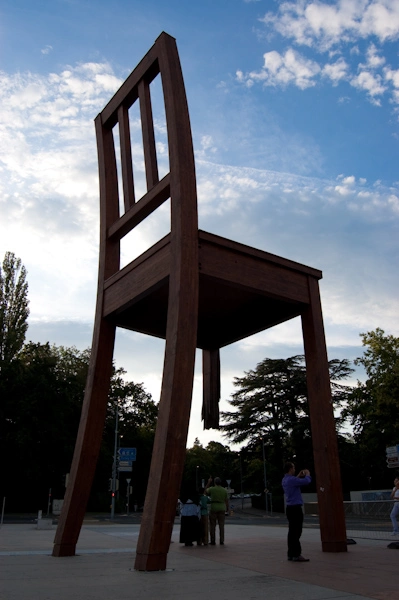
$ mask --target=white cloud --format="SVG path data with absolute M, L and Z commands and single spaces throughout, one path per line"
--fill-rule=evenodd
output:
M 384 71 L 384 75 L 385 79 L 387 82 L 391 82 L 394 87 L 394 90 L 392 94 L 392 101 L 397 104 L 399 104 L 399 69 L 395 70 L 394 70 L 390 68 L 385 68 Z
M 316 46 L 323 51 L 327 50 L 333 46 L 371 36 L 376 36 L 381 42 L 399 39 L 399 0 L 341 0 L 333 4 L 308 0 L 300 0 L 296 2 L 285 2 L 281 3 L 277 14 L 269 12 L 260 20 L 266 24 L 271 26 L 284 37 L 292 39 L 299 45 Z
M 360 90 L 365 91 L 375 100 L 375 96 L 381 95 L 385 92 L 386 88 L 382 83 L 382 77 L 369 71 L 361 71 L 360 73 L 351 79 L 350 84 L 354 87 Z
M 31 305 L 30 320 L 38 331 L 39 324 L 69 322 L 91 329 L 94 313 L 98 255 L 98 196 L 97 163 L 93 119 L 120 81 L 108 66 L 89 63 L 43 77 L 34 74 L 0 75 L 0 257 L 7 250 L 14 251 L 27 267 Z M 222 165 L 209 161 L 218 145 L 212 135 L 202 134 L 196 162 L 199 200 L 199 224 L 201 228 L 323 270 L 324 278 L 321 283 L 323 307 L 328 342 L 345 348 L 359 343 L 358 333 L 379 326 L 397 335 L 397 282 L 392 277 L 397 261 L 398 239 L 399 189 L 396 184 L 386 189 L 380 181 L 370 183 L 349 173 L 331 181 L 279 172 Z M 224 397 L 230 393 L 232 377 L 249 368 L 267 356 L 301 352 L 301 326 L 295 321 L 249 339 L 232 349 L 222 351 Z M 117 354 L 118 363 L 126 367 L 134 381 L 144 380 L 156 397 L 162 369 L 163 342 L 153 339 L 157 346 L 156 356 L 149 351 L 143 359 L 126 350 Z M 292 55 L 276 53 L 265 58 L 264 69 L 272 79 L 287 78 L 293 84 L 312 81 L 312 73 L 293 50 Z M 165 205 L 157 220 L 138 232 L 133 242 L 138 251 L 150 243 L 170 216 Z M 396 72 L 385 70 L 386 78 L 396 82 Z M 50 338 L 58 343 L 74 343 L 71 332 L 67 340 Z M 162 139 L 156 139 L 162 157 L 166 154 Z M 156 131 L 164 135 L 164 125 L 160 119 Z M 199 414 L 200 400 L 196 400 L 193 415 Z M 140 124 L 133 120 L 132 129 L 137 132 Z M 228 352 L 237 354 L 234 365 Z M 197 159 L 206 155 L 208 161 Z M 139 341 L 141 350 L 147 346 Z
M 257 72 L 251 72 L 245 75 L 240 71 L 237 72 L 237 80 L 251 86 L 254 82 L 261 82 L 266 86 L 285 86 L 292 83 L 301 89 L 305 89 L 315 85 L 314 78 L 320 71 L 320 66 L 314 61 L 307 59 L 289 47 L 283 56 L 275 50 L 264 54 L 264 64 L 261 70 Z
M 393 194 L 389 196 L 388 201 L 388 202 L 392 208 L 392 209 L 395 213 L 399 214 L 399 199 L 398 195 L 394 194 Z
M 348 177 L 343 177 L 342 180 L 344 184 L 351 185 L 355 184 L 356 178 L 353 176 L 346 176 Z
M 366 187 L 366 179 L 342 174 L 337 177 L 337 181 L 332 181 L 258 169 L 231 167 L 197 159 L 198 196 L 201 227 L 207 229 L 217 223 L 227 237 L 232 237 L 232 233 L 228 229 L 231 225 L 234 212 L 238 204 L 243 212 L 242 219 L 254 218 L 261 239 L 262 226 L 258 221 L 258 211 L 264 220 L 263 209 L 266 205 L 274 215 L 285 215 L 288 219 L 292 217 L 296 228 L 300 222 L 295 215 L 321 215 L 332 206 L 337 213 L 335 218 L 344 220 L 349 218 L 356 204 L 355 210 L 361 209 L 366 223 L 389 222 L 396 216 L 396 202 L 391 198 L 399 195 L 399 189 L 385 187 L 378 181 Z M 247 238 L 241 221 L 241 241 L 248 244 L 253 232 Z M 236 198 L 236 204 L 231 203 Z M 219 223 L 217 217 L 222 218 Z
M 200 149 L 195 154 L 200 158 L 205 159 L 209 155 L 215 154 L 217 152 L 217 148 L 213 139 L 212 135 L 202 135 L 200 139 Z
M 370 44 L 366 52 L 367 63 L 366 66 L 371 69 L 376 69 L 382 67 L 386 62 L 385 58 L 379 55 L 379 51 L 374 44 Z M 363 64 L 358 66 L 363 67 Z
M 399 36 L 399 4 L 398 0 L 374 0 L 365 3 L 365 10 L 362 16 L 359 14 L 359 26 L 358 30 L 360 35 L 364 37 L 375 35 L 382 42 L 389 40 L 392 41 L 397 40 Z M 361 5 L 359 13 L 362 9 Z
M 349 67 L 345 60 L 341 56 L 336 62 L 332 64 L 325 64 L 322 70 L 322 74 L 329 78 L 332 81 L 333 85 L 337 85 L 341 80 L 345 80 L 347 78 L 348 72 Z
M 269 11 L 261 20 L 267 28 L 279 34 L 291 43 L 302 46 L 322 54 L 327 53 L 328 58 L 327 62 L 320 60 L 316 62 L 303 56 L 296 59 L 308 65 L 312 64 L 311 73 L 306 74 L 303 80 L 299 79 L 283 64 L 278 65 L 284 55 L 272 50 L 269 54 L 272 63 L 270 69 L 266 64 L 260 72 L 242 75 L 237 78 L 248 86 L 260 81 L 267 85 L 282 86 L 293 83 L 302 89 L 316 85 L 321 75 L 335 86 L 342 82 L 347 82 L 353 87 L 366 93 L 371 103 L 380 107 L 382 96 L 389 92 L 394 103 L 398 102 L 398 86 L 394 69 L 387 63 L 387 59 L 383 54 L 383 45 L 388 42 L 393 42 L 399 39 L 399 0 L 340 0 L 333 3 L 320 2 L 311 0 L 283 1 L 275 12 Z M 372 39 L 365 50 L 364 59 L 357 64 L 357 74 L 343 56 L 344 51 L 350 56 L 362 55 L 357 42 Z M 338 59 L 332 64 L 331 58 L 338 55 Z M 273 71 L 272 66 L 278 66 L 277 72 Z

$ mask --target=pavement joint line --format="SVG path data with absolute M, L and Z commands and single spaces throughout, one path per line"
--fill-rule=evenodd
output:
M 82 549 L 78 550 L 74 556 L 78 556 L 82 554 L 104 554 L 125 553 L 129 553 L 136 554 L 136 550 L 132 548 L 117 548 L 113 549 Z M 0 556 L 26 556 L 37 555 L 52 556 L 52 550 L 32 550 L 30 551 L 0 551 Z

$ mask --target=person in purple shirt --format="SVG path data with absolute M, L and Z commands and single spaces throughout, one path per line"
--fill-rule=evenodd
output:
M 306 469 L 299 472 L 298 476 L 295 476 L 295 465 L 291 462 L 287 462 L 284 467 L 284 476 L 282 480 L 282 486 L 284 491 L 286 507 L 286 514 L 289 526 L 287 542 L 288 544 L 288 560 L 296 562 L 307 562 L 310 560 L 303 557 L 301 548 L 300 539 L 302 533 L 303 521 L 303 502 L 301 492 L 301 487 L 307 485 L 311 482 L 310 472 Z

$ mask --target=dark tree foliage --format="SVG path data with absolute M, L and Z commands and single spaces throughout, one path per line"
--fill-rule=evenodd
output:
M 117 447 L 136 447 L 137 460 L 134 462 L 132 472 L 120 472 L 119 477 L 119 491 L 117 495 L 117 510 L 124 510 L 126 500 L 125 496 L 127 487 L 126 479 L 131 479 L 130 485 L 133 489 L 130 501 L 130 506 L 137 505 L 140 509 L 144 502 L 151 461 L 153 444 L 158 413 L 158 407 L 152 399 L 151 395 L 145 389 L 142 383 L 126 382 L 123 377 L 127 372 L 122 368 L 115 370 L 111 382 L 110 393 L 105 427 L 103 437 L 102 456 L 98 466 L 95 481 L 98 491 L 97 495 L 92 494 L 91 506 L 100 503 L 107 509 L 109 502 L 109 494 L 104 493 L 104 481 L 111 477 L 111 468 L 115 443 L 116 409 L 119 413 L 118 422 Z
M 310 423 L 307 398 L 306 370 L 304 356 L 298 355 L 285 359 L 265 359 L 241 378 L 235 378 L 234 384 L 237 389 L 229 401 L 234 410 L 222 413 L 224 435 L 233 443 L 240 444 L 246 443 L 243 453 L 246 485 L 252 487 L 252 491 L 262 491 L 264 487 L 264 471 L 266 466 L 267 487 L 279 490 L 283 463 L 287 460 L 295 460 L 299 468 L 313 468 L 313 458 Z M 340 382 L 354 372 L 347 360 L 334 359 L 329 362 L 333 404 L 335 408 L 342 406 L 351 390 Z
M 80 351 L 75 348 L 65 348 L 30 342 L 24 346 L 12 364 L 13 376 L 5 380 L 1 375 L 2 406 L 0 440 L 1 455 L 8 458 L 2 461 L 1 496 L 6 498 L 7 510 L 46 510 L 48 492 L 51 487 L 53 498 L 63 498 L 65 490 L 65 475 L 69 472 L 79 423 L 90 354 L 89 350 Z M 143 453 L 150 456 L 157 411 L 156 406 L 141 384 L 126 382 L 122 379 L 123 370 L 119 369 L 112 378 L 107 418 L 103 436 L 103 440 L 90 502 L 91 509 L 108 509 L 109 500 L 107 490 L 108 479 L 111 475 L 114 445 L 113 427 L 114 407 L 118 398 L 121 425 L 126 432 L 127 445 L 134 446 L 142 443 L 146 447 Z
M 6 252 L 0 272 L 0 373 L 17 355 L 23 346 L 28 325 L 27 320 L 29 314 L 27 292 L 28 294 L 28 284 L 26 280 L 26 268 L 21 264 L 21 259 L 16 257 L 12 252 Z
M 392 471 L 387 468 L 386 461 L 386 447 L 399 444 L 399 338 L 386 334 L 381 328 L 360 335 L 365 348 L 363 356 L 358 358 L 355 362 L 362 365 L 366 369 L 367 380 L 363 383 L 359 381 L 348 399 L 348 405 L 343 411 L 343 417 L 347 419 L 353 429 L 353 436 L 358 452 L 358 458 L 357 469 L 362 475 L 364 487 L 378 488 L 387 486 L 392 478 Z
M 2 484 L 6 487 L 4 494 L 7 499 L 8 510 L 19 510 L 26 506 L 37 510 L 46 508 L 44 502 L 50 487 L 56 492 L 61 488 L 65 474 L 69 471 L 69 465 L 74 447 L 87 371 L 88 352 L 81 353 L 74 349 L 52 347 L 48 344 L 35 344 L 31 342 L 26 344 L 13 364 L 13 377 L 1 382 L 4 395 L 2 399 L 3 417 L 1 424 L 1 452 L 10 459 L 2 464 L 3 470 Z
M 246 442 L 252 444 L 262 439 L 273 447 L 282 460 L 287 455 L 297 454 L 305 438 L 310 437 L 310 424 L 307 399 L 306 370 L 303 356 L 299 355 L 284 359 L 265 359 L 241 378 L 235 378 L 234 385 L 238 390 L 233 393 L 229 403 L 236 410 L 222 413 L 224 435 L 235 444 Z M 331 360 L 329 364 L 333 402 L 336 407 L 340 406 L 347 397 L 348 388 L 338 382 L 347 377 L 352 371 L 347 360 Z
M 222 478 L 222 485 L 227 486 L 226 480 L 231 481 L 231 487 L 239 485 L 239 470 L 237 467 L 237 453 L 231 451 L 229 447 L 218 442 L 212 441 L 204 448 L 197 438 L 192 448 L 186 450 L 186 458 L 182 482 L 182 489 L 185 490 L 195 489 L 201 487 L 202 482 L 207 482 L 209 476 Z

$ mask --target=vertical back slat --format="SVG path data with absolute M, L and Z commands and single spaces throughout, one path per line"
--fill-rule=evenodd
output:
M 144 155 L 145 163 L 147 186 L 148 190 L 152 188 L 159 180 L 154 130 L 152 109 L 150 91 L 149 85 L 146 80 L 142 79 L 139 83 L 138 87 L 142 130 Z
M 120 267 L 120 243 L 115 244 L 114 241 L 109 240 L 107 234 L 108 228 L 120 217 L 119 201 L 118 180 L 114 138 L 112 129 L 104 126 L 101 119 L 101 114 L 95 120 L 96 128 L 99 172 L 100 192 L 100 263 L 104 268 L 103 276 L 104 280 L 113 275 Z
M 131 147 L 131 141 L 129 119 L 128 109 L 123 105 L 118 108 L 118 118 L 120 142 L 121 162 L 123 186 L 124 202 L 125 211 L 135 204 L 134 182 L 133 167 Z

